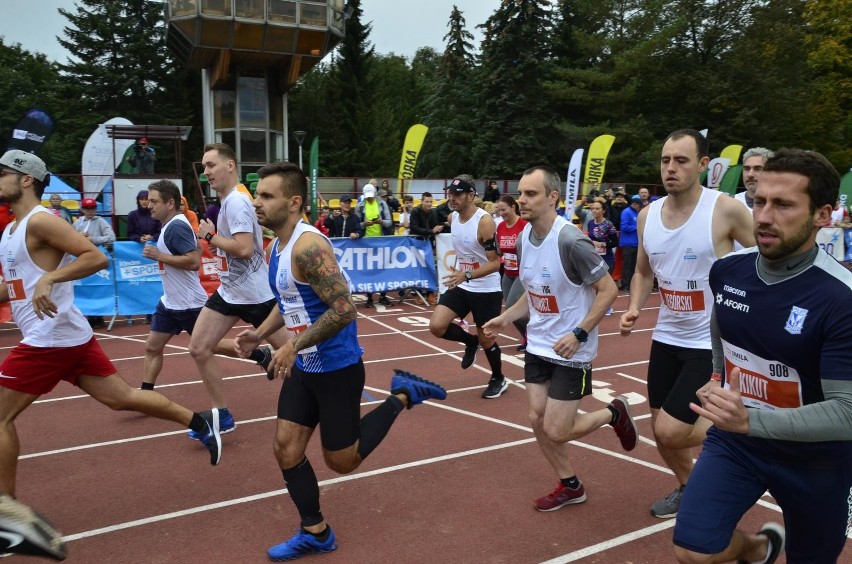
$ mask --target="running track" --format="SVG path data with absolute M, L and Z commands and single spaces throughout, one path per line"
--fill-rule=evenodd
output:
M 397 307 L 360 310 L 359 333 L 367 369 L 364 410 L 386 397 L 392 369 L 399 367 L 440 382 L 449 390 L 449 399 L 403 412 L 384 443 L 352 474 L 340 477 L 324 467 L 315 437 L 308 453 L 320 480 L 323 509 L 339 540 L 337 552 L 308 558 L 305 562 L 474 562 L 515 563 L 565 562 L 648 563 L 672 562 L 671 535 L 674 520 L 662 521 L 648 515 L 649 503 L 670 492 L 676 483 L 654 448 L 645 393 L 647 354 L 659 299 L 653 296 L 632 337 L 620 338 L 616 320 L 628 301 L 622 294 L 615 303 L 616 313 L 602 322 L 599 355 L 593 372 L 595 394 L 582 402 L 586 410 L 598 409 L 614 395 L 628 394 L 641 434 L 640 445 L 625 454 L 608 426 L 572 444 L 573 463 L 588 492 L 588 502 L 549 513 L 534 511 L 532 500 L 553 490 L 557 479 L 537 449 L 528 424 L 521 358 L 514 328 L 501 337 L 505 374 L 517 382 L 497 401 L 479 398 L 489 375 L 483 352 L 469 371 L 459 369 L 462 347 L 433 337 L 428 332 L 429 309 L 407 301 Z M 239 423 L 236 432 L 223 436 L 224 450 L 221 466 L 210 467 L 207 451 L 170 423 L 130 413 L 112 412 L 65 383 L 31 407 L 17 420 L 22 449 L 18 472 L 18 497 L 44 514 L 66 535 L 70 563 L 155 563 L 266 562 L 265 549 L 291 536 L 299 522 L 271 453 L 278 384 L 269 382 L 253 362 L 222 358 L 230 406 Z M 196 411 L 210 407 L 183 335 L 171 342 L 157 389 Z M 103 347 L 128 383 L 139 386 L 147 325 L 137 324 L 97 334 Z M 755 531 L 765 521 L 782 519 L 768 495 L 742 520 L 744 528 Z M 20 333 L 10 324 L 0 327 L 0 358 L 20 340 Z M 13 556 L 7 562 L 33 562 L 32 558 Z M 852 563 L 852 549 L 841 560 Z

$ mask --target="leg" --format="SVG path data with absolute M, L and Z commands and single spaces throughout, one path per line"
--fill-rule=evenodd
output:
M 524 288 L 519 278 L 514 278 L 506 300 L 506 308 L 508 309 L 518 301 L 524 294 Z M 529 319 L 528 317 L 514 321 L 514 325 L 518 330 L 522 338 L 522 341 L 526 341 L 526 329 Z
M 174 336 L 170 333 L 157 332 L 152 330 L 149 334 L 145 344 L 145 357 L 143 361 L 143 384 L 149 384 L 152 389 L 162 368 L 163 362 L 163 351 L 165 346 L 171 339 Z
M 196 363 L 214 407 L 223 408 L 227 407 L 222 380 L 222 372 L 214 356 L 214 348 L 235 323 L 238 317 L 224 315 L 205 306 L 201 311 L 190 341 L 189 350 Z
M 14 497 L 16 484 L 16 472 L 20 446 L 14 421 L 19 414 L 40 396 L 15 391 L 4 387 L 0 387 L 0 493 Z
M 193 417 L 193 412 L 186 408 L 174 402 L 158 392 L 135 389 L 128 385 L 117 373 L 108 377 L 82 376 L 77 381 L 80 388 L 99 402 L 116 411 L 134 411 L 158 418 L 176 422 L 188 428 Z

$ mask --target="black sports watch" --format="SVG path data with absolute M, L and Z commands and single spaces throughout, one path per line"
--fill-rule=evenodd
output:
M 468 281 L 471 281 L 473 277 L 472 271 L 468 271 L 470 270 L 464 272 L 465 279 Z
M 210 242 L 215 234 L 216 233 L 207 233 L 204 237 L 205 241 Z
M 584 343 L 588 341 L 588 334 L 585 330 L 578 326 L 573 329 L 572 332 L 580 343 Z

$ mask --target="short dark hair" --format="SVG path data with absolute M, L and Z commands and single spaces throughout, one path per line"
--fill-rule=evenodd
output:
M 433 195 L 429 192 L 423 192 L 421 196 L 421 201 L 423 197 L 424 198 L 428 197 L 433 198 Z
M 256 172 L 261 180 L 271 176 L 277 176 L 281 178 L 281 187 L 284 195 L 288 197 L 300 196 L 302 198 L 301 211 L 306 210 L 307 200 L 307 179 L 305 174 L 299 166 L 294 163 L 284 161 L 265 165 Z
M 763 171 L 781 173 L 788 172 L 802 175 L 808 178 L 807 192 L 810 198 L 810 209 L 811 213 L 826 205 L 834 207 L 839 196 L 840 178 L 839 174 L 830 162 L 822 155 L 814 151 L 788 148 L 779 149 L 772 157 L 767 159 Z
M 503 203 L 510 207 L 514 208 L 516 214 L 520 214 L 519 206 L 514 198 L 510 195 L 506 194 L 501 197 L 498 201 Z
M 679 129 L 668 135 L 664 141 L 663 145 L 670 140 L 677 140 L 684 137 L 692 137 L 696 144 L 699 160 L 709 155 L 708 140 L 699 131 L 692 129 Z
M 169 180 L 162 179 L 151 183 L 148 187 L 148 191 L 155 190 L 160 194 L 164 203 L 168 203 L 170 201 L 174 201 L 175 205 L 175 209 L 179 209 L 180 206 L 181 194 L 179 189 L 175 183 Z
M 214 150 L 218 152 L 220 156 L 225 158 L 227 160 L 233 160 L 236 164 L 237 158 L 236 154 L 234 150 L 230 145 L 223 143 L 210 143 L 204 145 L 203 153 Z

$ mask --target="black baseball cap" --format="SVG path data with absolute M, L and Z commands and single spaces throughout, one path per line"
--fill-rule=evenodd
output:
M 455 178 L 450 184 L 447 190 L 456 193 L 466 193 L 464 192 L 476 193 L 475 187 L 460 178 Z

